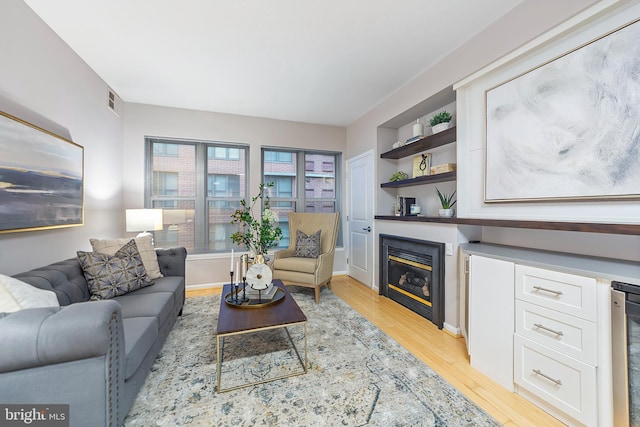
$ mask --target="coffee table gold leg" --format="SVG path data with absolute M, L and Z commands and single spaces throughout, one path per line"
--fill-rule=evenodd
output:
M 307 372 L 308 361 L 307 352 L 307 322 L 303 323 L 304 345 L 304 360 L 303 360 L 293 339 L 287 327 L 284 327 L 286 333 L 298 358 L 299 362 L 303 365 L 304 373 L 305 375 Z
M 217 387 L 216 389 L 217 393 L 220 393 L 221 387 L 221 371 L 222 355 L 222 351 L 221 344 L 223 345 L 223 341 L 221 342 L 222 338 L 218 335 L 216 337 L 216 352 L 217 358 L 216 375 Z

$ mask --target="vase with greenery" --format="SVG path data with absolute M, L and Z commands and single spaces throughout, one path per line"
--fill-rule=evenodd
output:
M 451 114 L 445 110 L 443 110 L 433 116 L 430 120 L 430 124 L 432 128 L 432 131 L 434 134 L 447 129 L 452 118 Z
M 239 245 L 244 245 L 247 250 L 255 255 L 262 255 L 266 254 L 268 249 L 276 246 L 282 237 L 282 230 L 277 226 L 278 220 L 278 216 L 276 212 L 270 209 L 269 197 L 264 188 L 275 186 L 273 182 L 265 184 L 260 184 L 258 194 L 251 198 L 250 205 L 244 198 L 241 202 L 242 207 L 233 213 L 231 223 L 240 225 L 240 230 L 231 235 L 232 242 Z M 254 210 L 257 203 L 260 210 L 260 214 L 256 217 Z
M 452 217 L 456 211 L 452 208 L 456 204 L 457 200 L 454 201 L 453 198 L 456 194 L 455 190 L 452 194 L 441 193 L 437 187 L 436 191 L 442 207 L 439 211 L 439 215 L 443 217 Z

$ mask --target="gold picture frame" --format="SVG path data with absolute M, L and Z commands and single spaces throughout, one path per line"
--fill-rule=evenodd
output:
M 84 199 L 83 194 L 84 150 L 82 146 L 13 116 L 0 111 L 0 196 L 0 233 L 7 233 L 84 225 Z

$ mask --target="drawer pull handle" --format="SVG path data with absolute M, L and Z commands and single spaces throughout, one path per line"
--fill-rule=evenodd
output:
M 552 333 L 558 336 L 563 336 L 563 332 L 561 331 L 557 331 L 547 327 L 539 323 L 535 323 L 534 326 L 540 329 L 542 329 Z
M 545 374 L 538 369 L 533 369 L 532 372 L 554 383 L 559 386 L 563 385 L 562 384 L 562 381 L 557 379 L 555 379 Z
M 557 296 L 561 296 L 563 294 L 562 291 L 559 291 L 546 288 L 539 286 L 533 286 L 533 288 L 535 291 L 539 291 L 551 293 Z

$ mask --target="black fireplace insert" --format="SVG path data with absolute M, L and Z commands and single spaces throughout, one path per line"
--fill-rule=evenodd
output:
M 380 280 L 379 289 L 381 295 L 386 296 L 430 320 L 441 329 L 444 322 L 444 243 L 434 242 L 403 237 L 380 234 Z

